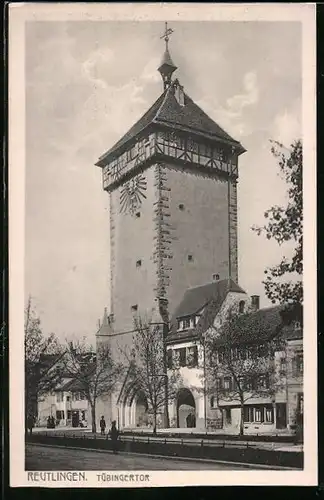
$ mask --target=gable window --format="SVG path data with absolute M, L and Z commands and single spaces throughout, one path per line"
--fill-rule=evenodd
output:
M 239 304 L 239 313 L 242 314 L 244 313 L 245 307 L 245 303 L 244 301 L 240 301 Z
M 141 267 L 142 263 L 142 260 L 140 259 L 136 261 L 136 266 L 137 268 Z
M 189 254 L 188 257 L 188 261 L 193 261 L 193 255 Z

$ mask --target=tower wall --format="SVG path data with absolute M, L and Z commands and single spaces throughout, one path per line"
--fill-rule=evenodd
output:
M 114 317 L 113 327 L 117 337 L 112 337 L 110 341 L 114 351 L 132 343 L 134 324 L 134 315 L 138 314 L 142 316 L 154 314 L 154 310 L 157 306 L 155 299 L 157 265 L 153 257 L 155 238 L 155 226 L 153 213 L 156 197 L 154 167 L 151 167 L 141 174 L 142 184 L 142 191 L 141 201 L 133 212 L 130 205 L 130 199 L 123 184 L 110 193 L 110 216 L 111 272 L 111 311 Z M 137 312 L 133 311 L 132 307 L 138 305 Z
M 236 202 L 235 193 L 230 192 L 231 199 L 229 204 L 229 196 L 228 181 L 217 174 L 207 174 L 197 170 L 186 170 L 168 163 L 161 167 L 161 176 L 164 187 L 163 195 L 164 199 L 163 209 L 166 216 L 166 241 L 163 248 L 165 257 L 162 262 L 162 271 L 166 285 L 166 293 L 169 303 L 169 311 L 171 315 L 181 300 L 186 289 L 190 287 L 202 285 L 212 280 L 212 274 L 219 274 L 220 279 L 228 278 L 229 274 L 229 228 L 231 227 L 230 237 L 232 262 L 232 276 L 234 280 L 237 276 L 237 265 L 236 250 L 237 246 L 236 227 Z

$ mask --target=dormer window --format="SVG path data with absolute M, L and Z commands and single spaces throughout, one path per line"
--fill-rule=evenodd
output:
M 189 329 L 190 327 L 190 318 L 185 318 L 183 321 L 183 329 Z
M 245 303 L 244 301 L 240 301 L 239 304 L 239 313 L 242 314 L 244 313 L 245 307 Z
M 195 326 L 195 318 L 185 317 L 187 318 L 179 319 L 178 322 L 178 331 L 186 330 Z
M 183 329 L 183 322 L 182 320 L 178 320 L 178 329 L 177 327 L 178 331 L 184 330 Z

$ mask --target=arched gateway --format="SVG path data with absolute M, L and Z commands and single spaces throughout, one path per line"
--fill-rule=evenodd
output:
M 127 428 L 146 427 L 148 424 L 148 406 L 147 399 L 143 391 L 137 391 L 133 390 L 128 392 L 128 393 L 124 400 L 122 407 L 122 427 Z
M 180 428 L 192 428 L 196 427 L 196 405 L 195 400 L 191 391 L 186 388 L 181 388 L 177 394 L 176 403 L 177 427 Z

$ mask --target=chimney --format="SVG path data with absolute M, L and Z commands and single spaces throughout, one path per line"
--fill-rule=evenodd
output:
M 255 311 L 259 310 L 260 306 L 260 296 L 258 295 L 252 295 L 251 298 L 251 304 L 253 311 Z
M 182 87 L 177 79 L 176 79 L 174 83 L 174 85 L 175 97 L 179 105 L 182 107 L 185 105 L 184 97 L 184 93 L 183 86 Z

